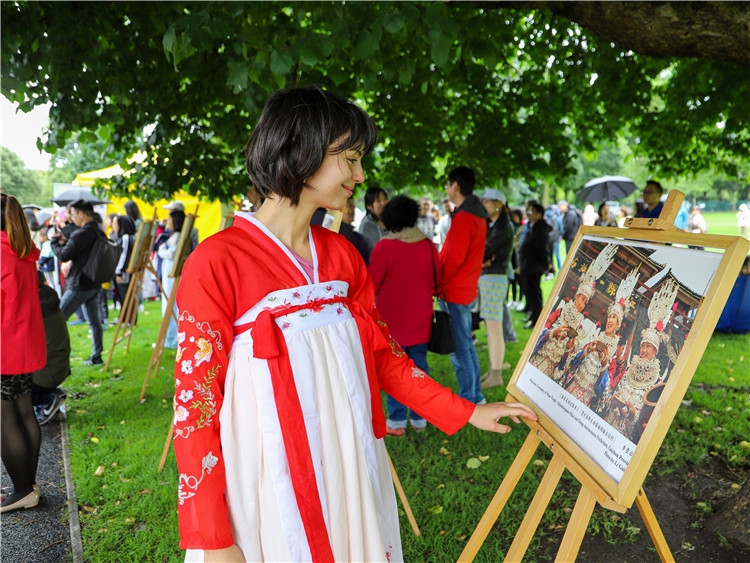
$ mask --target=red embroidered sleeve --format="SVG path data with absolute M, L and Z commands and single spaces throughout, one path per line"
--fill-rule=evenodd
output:
M 227 297 L 232 295 L 230 279 L 222 279 L 215 272 L 226 271 L 217 264 L 213 264 L 212 255 L 197 249 L 185 266 L 178 290 L 177 299 L 179 314 L 175 377 L 176 388 L 174 402 L 174 446 L 179 474 L 179 495 L 178 514 L 182 549 L 219 549 L 231 546 L 233 542 L 225 496 L 225 472 L 220 435 L 219 413 L 223 402 L 224 383 L 233 333 L 233 303 L 227 302 Z
M 380 388 L 404 404 L 418 411 L 423 417 L 449 435 L 456 432 L 467 423 L 474 410 L 475 405 L 456 395 L 448 388 L 436 382 L 427 374 L 416 366 L 391 336 L 386 323 L 380 317 L 374 305 L 374 289 L 364 265 L 355 271 L 355 280 L 352 286 L 352 296 L 374 320 L 379 329 L 378 333 L 372 335 L 372 342 L 363 342 L 363 346 L 374 346 L 375 368 Z

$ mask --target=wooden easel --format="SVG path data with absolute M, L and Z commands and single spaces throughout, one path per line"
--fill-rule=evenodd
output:
M 156 231 L 156 223 L 154 219 L 141 223 L 135 238 L 134 247 L 129 264 L 126 270 L 131 276 L 127 292 L 122 304 L 112 343 L 104 370 L 109 369 L 115 347 L 122 341 L 127 339 L 126 354 L 129 350 L 133 329 L 136 320 L 145 271 L 150 271 L 155 275 L 156 273 L 151 263 L 150 256 Z
M 173 318 L 177 321 L 174 311 L 177 290 L 181 276 L 182 270 L 190 248 L 193 227 L 196 214 L 185 215 L 185 220 L 179 237 L 172 270 L 168 276 L 175 279 L 168 296 L 161 285 L 162 298 L 167 297 L 166 313 L 163 317 L 146 374 L 139 399 L 142 404 L 145 400 L 146 389 L 152 373 L 156 376 L 160 365 L 164 347 L 164 342 L 170 322 Z
M 531 430 L 459 558 L 461 562 L 473 561 L 539 445 L 543 442 L 553 455 L 523 520 L 505 557 L 505 561 L 517 562 L 522 560 L 564 471 L 567 468 L 582 485 L 555 560 L 568 562 L 576 559 L 590 519 L 597 502 L 606 509 L 624 513 L 630 507 L 615 501 L 576 459 L 563 447 L 537 422 L 524 420 Z M 685 197 L 681 192 L 674 190 L 669 193 L 659 217 L 654 219 L 631 218 L 625 221 L 626 227 L 664 231 L 676 231 L 674 220 Z M 658 553 L 662 561 L 675 561 L 644 491 L 640 486 L 635 497 L 635 502 Z M 508 395 L 506 401 L 517 401 L 512 395 Z
M 525 421 L 531 428 L 530 432 L 458 560 L 463 563 L 473 561 L 539 445 L 543 441 L 553 455 L 535 495 L 505 557 L 506 562 L 517 562 L 521 561 L 531 541 L 564 470 L 568 469 L 582 485 L 573 511 L 555 561 L 574 561 L 578 553 L 590 519 L 597 502 L 605 508 L 623 513 L 629 508 L 619 504 L 595 482 L 570 454 L 556 444 L 552 437 L 536 422 Z M 674 561 L 663 533 L 642 487 L 638 492 L 635 502 L 662 561 Z M 516 401 L 510 394 L 505 401 Z

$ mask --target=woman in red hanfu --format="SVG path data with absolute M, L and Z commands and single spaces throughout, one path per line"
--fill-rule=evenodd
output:
M 177 296 L 179 321 L 175 376 L 175 448 L 179 472 L 180 547 L 187 550 L 188 561 L 397 561 L 402 559 L 397 509 L 384 442 L 385 420 L 381 405 L 380 389 L 423 414 L 427 420 L 450 435 L 468 423 L 501 434 L 511 429 L 497 422 L 502 417 L 537 419 L 532 410 L 518 402 L 475 405 L 460 398 L 415 367 L 391 337 L 374 306 L 374 290 L 361 255 L 342 235 L 308 224 L 316 208 L 342 209 L 358 183 L 365 181 L 361 159 L 372 151 L 377 137 L 370 117 L 353 103 L 314 86 L 279 92 L 271 96 L 246 147 L 246 164 L 254 185 L 267 200 L 254 215 L 238 212 L 233 225 L 204 241 L 187 259 Z

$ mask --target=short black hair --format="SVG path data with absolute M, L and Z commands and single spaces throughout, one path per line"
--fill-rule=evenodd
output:
M 367 215 L 373 216 L 372 211 L 369 209 L 382 194 L 388 199 L 388 193 L 381 187 L 377 185 L 369 186 L 364 195 L 364 203 Z
M 138 205 L 132 200 L 125 201 L 124 207 L 126 214 L 132 218 L 135 221 L 142 218 Z
M 476 177 L 475 173 L 472 169 L 465 166 L 459 166 L 451 171 L 448 176 L 448 183 L 458 182 L 460 193 L 465 196 L 471 195 L 473 193 L 476 183 Z
M 87 201 L 83 199 L 80 199 L 73 202 L 69 205 L 69 208 L 73 208 L 87 216 L 93 218 L 94 212 L 92 203 Z
M 398 232 L 406 228 L 414 227 L 419 216 L 420 206 L 414 199 L 404 195 L 397 195 L 388 202 L 383 209 L 380 218 L 388 231 L 394 232 Z
M 169 215 L 172 220 L 173 228 L 173 232 L 181 232 L 183 227 L 186 215 L 184 211 L 180 210 L 174 210 L 169 213 Z
M 247 170 L 258 193 L 265 198 L 274 192 L 290 200 L 293 206 L 297 205 L 306 181 L 318 170 L 333 144 L 339 142 L 332 150 L 337 153 L 350 149 L 358 149 L 364 156 L 371 153 L 377 141 L 377 135 L 374 123 L 367 113 L 352 102 L 317 86 L 304 87 L 278 91 L 269 98 L 245 149 Z
M 526 203 L 527 208 L 529 208 L 533 211 L 535 211 L 541 214 L 542 215 L 544 215 L 545 211 L 545 209 L 543 205 L 537 200 L 531 199 L 533 200 L 528 200 Z
M 124 235 L 136 235 L 136 228 L 135 223 L 131 217 L 127 215 L 117 215 L 116 218 L 118 226 L 118 236 L 122 237 Z
M 662 185 L 657 181 L 652 179 L 648 179 L 645 186 L 652 185 L 658 190 L 660 194 L 664 194 L 664 189 Z

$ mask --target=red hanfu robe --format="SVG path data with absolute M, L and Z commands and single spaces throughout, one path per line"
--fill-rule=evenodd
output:
M 177 296 L 179 317 L 175 405 L 175 449 L 180 476 L 179 503 L 181 549 L 221 549 L 237 543 L 247 560 L 401 560 L 397 509 L 384 445 L 385 425 L 380 389 L 416 410 L 445 433 L 453 434 L 467 422 L 476 406 L 452 393 L 415 367 L 389 335 L 374 306 L 374 290 L 362 258 L 345 237 L 316 226 L 310 227 L 314 280 L 309 278 L 290 251 L 250 215 L 238 212 L 233 226 L 207 239 L 191 254 L 184 268 Z

